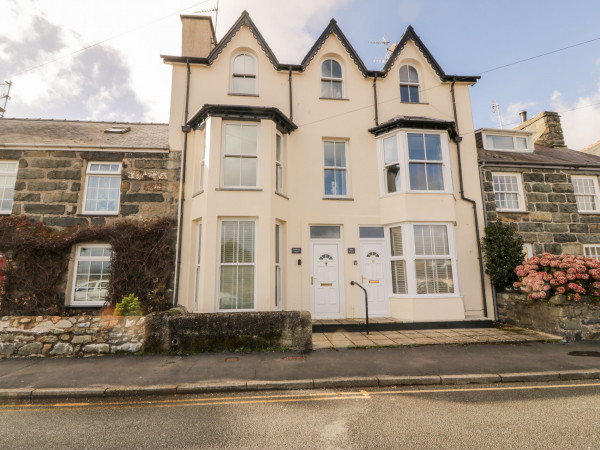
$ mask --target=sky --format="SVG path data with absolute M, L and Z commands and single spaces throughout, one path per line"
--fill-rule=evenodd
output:
M 370 43 L 386 36 L 393 42 L 398 41 L 408 25 L 412 26 L 447 74 L 481 75 L 481 80 L 470 90 L 475 128 L 499 128 L 498 117 L 492 111 L 493 100 L 499 104 L 504 128 L 512 128 L 519 124 L 518 111 L 527 109 L 529 117 L 546 110 L 560 112 L 567 146 L 574 149 L 581 149 L 600 140 L 600 30 L 597 25 L 600 14 L 600 1 L 580 0 L 570 3 L 552 0 L 513 1 L 459 0 L 219 0 L 217 38 L 222 37 L 243 11 L 247 10 L 281 63 L 299 63 L 333 16 L 369 69 L 380 69 L 383 65 L 375 60 L 385 55 L 384 46 Z M 12 117 L 145 122 L 169 122 L 171 68 L 163 63 L 160 54 L 181 55 L 181 24 L 179 15 L 205 11 L 215 7 L 218 0 L 104 0 L 95 2 L 78 0 L 0 0 L 0 83 L 8 79 L 13 82 L 5 116 Z M 513 63 L 551 52 L 551 54 L 519 63 Z M 6 86 L 0 85 L 0 95 L 6 92 Z

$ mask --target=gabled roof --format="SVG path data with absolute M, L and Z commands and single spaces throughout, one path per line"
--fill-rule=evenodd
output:
M 187 125 L 191 126 L 195 126 L 202 123 L 209 116 L 229 119 L 242 120 L 253 120 L 268 119 L 273 121 L 280 132 L 287 134 L 298 128 L 290 119 L 277 108 L 273 107 L 267 107 L 240 105 L 227 105 L 205 104 L 188 120 Z
M 478 147 L 478 160 L 490 166 L 518 165 L 526 167 L 535 167 L 554 166 L 575 167 L 583 169 L 600 170 L 600 156 L 590 154 L 569 149 L 558 149 L 535 144 L 533 152 L 516 152 L 485 150 Z
M 127 149 L 142 151 L 147 150 L 157 150 L 168 151 L 168 124 L 146 123 L 104 122 L 65 120 L 2 118 L 0 122 L 0 149 L 62 148 L 94 150 Z M 114 127 L 122 127 L 131 129 L 124 133 L 108 133 L 104 131 Z
M 247 11 L 243 11 L 238 19 L 207 57 L 195 57 L 160 55 L 166 63 L 186 63 L 211 65 L 238 32 L 242 26 L 247 26 L 255 38 L 269 60 L 276 70 L 290 70 L 298 72 L 304 71 L 332 33 L 336 36 L 364 77 L 382 77 L 386 76 L 408 41 L 412 39 L 442 81 L 457 81 L 476 82 L 481 76 L 467 76 L 449 75 L 445 73 L 415 32 L 412 26 L 408 26 L 401 39 L 384 67 L 381 71 L 368 70 L 360 57 L 339 27 L 336 21 L 332 19 L 303 59 L 301 64 L 284 64 L 280 63 L 251 18 Z
M 303 72 L 326 41 L 328 37 L 332 34 L 336 35 L 339 40 L 350 56 L 355 64 L 365 77 L 375 73 L 371 71 L 368 71 L 365 65 L 337 24 L 337 22 L 332 18 L 327 26 L 301 62 L 302 70 Z
M 412 40 L 417 47 L 421 52 L 430 65 L 442 81 L 459 81 L 476 82 L 481 76 L 467 76 L 447 75 L 424 44 L 411 25 L 409 25 L 382 70 L 382 76 L 386 76 L 409 40 Z

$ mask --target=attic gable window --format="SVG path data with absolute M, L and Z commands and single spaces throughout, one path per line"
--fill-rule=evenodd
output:
M 534 150 L 529 135 L 522 135 L 496 132 L 484 133 L 482 135 L 482 140 L 484 149 L 489 150 L 523 152 L 530 152 Z
M 231 94 L 252 95 L 257 95 L 257 63 L 255 57 L 248 53 L 242 53 L 234 57 L 232 63 Z
M 418 72 L 413 66 L 407 65 L 402 65 L 399 72 L 400 82 L 400 86 L 401 102 L 410 103 L 420 103 L 420 95 L 419 93 L 420 89 Z
M 124 134 L 130 131 L 131 131 L 131 127 L 127 126 L 112 126 L 111 128 L 104 130 L 104 133 L 115 134 Z
M 321 66 L 321 98 L 336 99 L 343 99 L 343 77 L 341 64 L 337 61 L 333 59 L 326 59 Z

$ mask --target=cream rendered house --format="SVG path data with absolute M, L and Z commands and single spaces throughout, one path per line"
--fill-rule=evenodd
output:
M 369 293 L 369 315 L 412 321 L 444 321 L 491 316 L 492 295 L 484 285 L 477 240 L 483 221 L 469 90 L 478 77 L 446 76 L 410 26 L 382 71 L 368 71 L 333 19 L 300 64 L 280 64 L 246 11 L 218 44 L 209 17 L 183 16 L 183 56 L 162 56 L 173 68 L 169 148 L 184 152 L 183 192 L 177 297 L 179 304 L 194 312 L 309 310 L 314 318 L 359 318 L 365 316 L 363 292 L 350 281 L 362 283 Z

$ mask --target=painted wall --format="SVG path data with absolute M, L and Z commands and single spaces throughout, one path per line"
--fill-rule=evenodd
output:
M 472 204 L 460 199 L 457 147 L 448 139 L 452 185 L 450 193 L 400 194 L 390 197 L 381 197 L 376 138 L 367 130 L 374 126 L 373 79 L 363 76 L 335 35 L 330 35 L 303 73 L 293 72 L 293 120 L 299 128 L 285 137 L 284 176 L 286 198 L 275 194 L 275 124 L 269 120 L 260 120 L 259 155 L 259 190 L 250 192 L 221 191 L 221 138 L 224 121 L 216 116 L 207 120 L 208 144 L 203 193 L 191 184 L 196 180 L 200 145 L 200 130 L 189 133 L 187 164 L 179 303 L 191 310 L 214 312 L 217 307 L 218 253 L 219 219 L 231 217 L 257 219 L 257 269 L 255 306 L 257 310 L 274 310 L 275 258 L 274 226 L 277 221 L 283 223 L 283 310 L 312 310 L 310 288 L 311 268 L 309 225 L 342 225 L 342 316 L 361 317 L 363 307 L 362 291 L 350 285 L 350 280 L 360 281 L 360 267 L 353 262 L 358 259 L 358 225 L 390 225 L 408 221 L 451 223 L 454 231 L 460 293 L 449 298 L 391 298 L 391 315 L 406 320 L 451 320 L 483 316 L 483 307 Z M 275 107 L 290 116 L 288 72 L 275 70 L 249 30 L 244 25 L 210 66 L 191 65 L 190 114 L 207 104 L 251 105 Z M 379 123 L 398 115 L 425 116 L 442 120 L 454 120 L 449 83 L 442 83 L 414 44 L 409 42 L 385 79 L 377 79 Z M 458 82 L 455 87 L 460 131 L 464 138 L 461 144 L 465 196 L 477 201 L 480 228 L 483 229 L 483 214 L 468 86 Z M 348 150 L 348 189 L 350 200 L 324 200 L 323 173 L 323 139 L 345 140 Z M 240 50 L 252 53 L 258 59 L 258 97 L 230 95 L 230 61 Z M 170 130 L 171 150 L 183 149 L 184 135 L 181 130 L 185 115 L 186 64 L 174 64 Z M 320 99 L 320 62 L 332 56 L 343 64 L 345 100 Z M 406 63 L 416 65 L 421 78 L 424 103 L 403 105 L 399 99 L 399 67 Z M 198 221 L 202 222 L 202 247 L 198 285 L 199 303 L 194 305 Z M 488 311 L 492 312 L 491 293 L 488 287 Z M 301 255 L 291 253 L 292 247 L 301 247 Z M 357 254 L 349 254 L 347 248 L 357 248 Z

